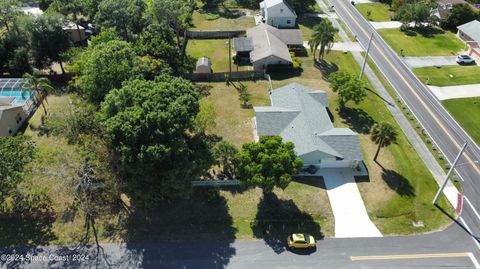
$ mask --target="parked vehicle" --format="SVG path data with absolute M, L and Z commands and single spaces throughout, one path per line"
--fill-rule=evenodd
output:
M 291 235 L 287 238 L 287 243 L 288 247 L 293 249 L 302 248 L 315 248 L 316 246 L 314 237 L 308 234 L 300 233 L 296 233 Z
M 457 58 L 456 62 L 459 64 L 471 64 L 475 62 L 475 58 L 474 60 L 471 56 L 464 54 L 460 54 L 462 55 L 458 55 Z

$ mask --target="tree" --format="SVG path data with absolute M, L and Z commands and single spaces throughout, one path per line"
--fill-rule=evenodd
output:
M 76 25 L 78 35 L 81 41 L 81 45 L 86 45 L 79 25 L 82 20 L 83 15 L 85 15 L 87 9 L 87 5 L 88 1 L 82 1 L 60 0 L 53 0 L 49 6 L 49 7 L 55 11 L 65 16 L 68 20 L 73 21 Z
M 240 100 L 242 104 L 241 103 L 242 108 L 247 108 L 250 106 L 249 103 L 251 98 L 251 94 L 248 92 L 247 88 L 244 84 L 240 84 L 239 88 L 237 90 L 239 94 L 239 100 Z
M 393 125 L 387 122 L 383 121 L 374 125 L 372 128 L 372 132 L 371 137 L 372 141 L 376 143 L 378 146 L 376 153 L 374 157 L 374 161 L 376 161 L 380 150 L 380 148 L 389 146 L 391 144 L 396 142 L 398 134 Z
M 392 8 L 394 12 L 395 10 L 395 12 L 404 5 L 405 5 L 406 1 L 407 0 L 393 0 L 392 3 Z
M 193 122 L 195 131 L 199 134 L 203 134 L 207 131 L 211 130 L 216 126 L 215 119 L 217 115 L 214 104 L 213 103 L 208 101 L 202 100 L 200 103 L 199 112 L 195 117 L 194 121 Z
M 349 73 L 344 71 L 338 71 L 333 73 L 329 75 L 330 86 L 334 92 L 338 92 L 339 98 L 338 100 L 341 107 L 344 107 L 348 101 L 352 101 L 356 104 L 358 104 L 365 99 L 366 95 L 365 87 L 365 83 L 361 80 L 354 74 Z
M 10 25 L 15 23 L 17 17 L 20 13 L 19 9 L 17 8 L 21 5 L 19 0 L 3 0 L 1 1 L 0 2 L 0 23 L 1 25 L 6 27 L 5 28 L 8 32 L 10 29 Z
M 478 15 L 476 11 L 468 4 L 455 4 L 450 11 L 450 12 L 447 18 L 446 23 L 447 27 L 454 29 L 458 26 L 464 24 L 473 20 L 477 19 Z
M 316 1 L 314 0 L 289 0 L 287 1 L 290 5 L 296 12 L 300 14 L 308 11 L 312 9 L 312 8 L 316 3 Z
M 299 172 L 303 165 L 302 160 L 296 156 L 293 142 L 282 142 L 281 136 L 270 136 L 268 137 L 261 137 L 259 142 L 251 143 L 247 143 L 242 146 L 242 151 L 237 154 L 235 161 L 236 165 L 235 169 L 235 173 L 241 184 L 248 187 L 255 186 L 261 187 L 265 193 L 271 192 L 275 186 L 285 189 L 293 178 L 291 177 Z
M 213 156 L 218 164 L 223 168 L 223 174 L 225 174 L 227 178 L 234 178 L 234 173 L 235 167 L 234 163 L 235 161 L 235 157 L 238 152 L 237 148 L 231 143 L 227 141 L 223 140 L 214 145 L 213 151 Z
M 322 19 L 320 23 L 314 26 L 311 38 L 308 43 L 311 49 L 314 59 L 315 57 L 315 53 L 320 46 L 319 60 L 323 60 L 324 55 L 326 50 L 328 52 L 333 45 L 335 33 L 339 32 L 328 19 Z
M 97 14 L 95 16 L 95 20 L 100 28 L 103 30 L 109 28 L 114 29 L 118 35 L 128 40 L 135 35 L 138 35 L 143 30 L 144 24 L 144 20 L 143 16 L 146 8 L 145 2 L 142 0 L 104 0 L 99 3 Z
M 23 179 L 27 165 L 33 160 L 36 150 L 34 145 L 27 136 L 4 137 L 0 137 L 0 205 L 3 204 L 5 198 L 13 193 L 17 186 Z
M 34 63 L 37 68 L 41 69 L 51 65 L 52 62 L 59 62 L 63 74 L 65 73 L 62 62 L 61 56 L 71 45 L 70 37 L 68 33 L 62 29 L 63 22 L 58 16 L 46 14 L 36 17 L 31 22 L 28 27 L 31 34 L 31 49 Z
M 75 63 L 73 68 L 77 73 L 73 84 L 78 87 L 90 100 L 97 103 L 101 102 L 109 91 L 114 88 L 120 88 L 123 82 L 129 79 L 142 78 L 147 68 L 136 54 L 131 44 L 124 41 L 112 40 L 88 48 Z
M 22 90 L 26 90 L 33 91 L 35 94 L 36 101 L 41 103 L 44 110 L 45 115 L 48 113 L 44 104 L 44 99 L 45 101 L 49 90 L 50 91 L 54 91 L 54 89 L 51 84 L 49 80 L 47 78 L 39 77 L 38 76 L 38 71 L 36 71 L 31 74 L 28 73 L 24 74 L 23 79 L 25 80 L 25 84 L 23 85 L 24 89 Z
M 139 206 L 151 206 L 163 201 L 189 194 L 191 180 L 206 172 L 210 166 L 209 151 L 205 144 L 205 139 L 192 135 L 193 119 L 199 110 L 199 96 L 193 85 L 188 81 L 167 75 L 163 75 L 152 81 L 136 80 L 125 82 L 122 88 L 112 90 L 106 97 L 101 106 L 99 117 L 100 122 L 104 129 L 105 135 L 112 149 L 116 154 L 125 174 L 126 190 L 131 196 L 132 200 Z

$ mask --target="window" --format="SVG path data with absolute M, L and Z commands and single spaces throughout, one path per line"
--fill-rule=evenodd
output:
M 286 24 L 287 22 L 287 24 L 291 24 L 291 20 L 287 20 Z
M 280 13 L 283 13 L 284 9 L 280 9 Z

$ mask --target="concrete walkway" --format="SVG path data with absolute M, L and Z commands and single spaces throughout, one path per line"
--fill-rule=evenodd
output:
M 365 237 L 381 237 L 382 235 L 375 225 L 370 220 L 363 201 L 352 173 L 352 169 L 346 168 L 348 169 L 322 169 L 321 173 L 324 179 L 327 192 L 335 220 L 335 237 L 340 238 Z
M 328 14 L 318 13 L 305 13 L 305 15 L 311 17 L 328 18 L 338 18 L 338 16 L 337 15 L 332 13 Z
M 468 84 L 470 85 L 448 86 L 444 87 L 434 86 L 427 86 L 439 100 L 443 100 L 459 98 L 480 97 L 480 84 Z
M 336 51 L 355 51 L 359 52 L 364 51 L 363 47 L 357 42 L 335 42 L 332 47 L 331 50 Z M 304 41 L 303 46 L 308 49 L 310 49 L 309 44 L 308 46 L 308 41 Z
M 403 57 L 404 62 L 412 68 L 424 67 L 431 66 L 443 66 L 454 65 L 458 65 L 456 62 L 456 56 L 427 56 L 425 57 Z
M 384 22 L 370 22 L 371 25 L 376 29 L 391 29 L 400 28 L 400 27 L 402 23 L 398 21 L 386 21 Z

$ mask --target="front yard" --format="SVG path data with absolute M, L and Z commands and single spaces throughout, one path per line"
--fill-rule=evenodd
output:
M 427 32 L 412 32 L 412 35 L 408 35 L 398 29 L 379 29 L 378 32 L 392 48 L 396 52 L 400 55 L 400 52 L 403 48 L 403 56 L 440 56 L 455 55 L 464 48 L 463 42 L 457 38 L 454 34 L 448 31 L 434 30 L 424 30 Z
M 379 22 L 390 21 L 393 14 L 393 12 L 388 4 L 379 2 L 374 2 L 372 3 L 366 3 L 356 4 L 355 6 L 357 9 L 362 15 L 364 17 L 368 20 L 371 21 Z M 371 12 L 370 16 L 368 16 L 368 12 Z
M 441 67 L 427 67 L 417 68 L 413 69 L 414 73 L 418 76 L 421 81 L 430 85 L 441 86 L 452 86 L 470 84 L 480 84 L 480 66 L 443 66 Z
M 471 98 L 451 99 L 442 101 L 442 103 L 445 107 L 454 117 L 473 139 L 478 144 L 480 144 L 480 97 L 474 97 L 476 98 Z

